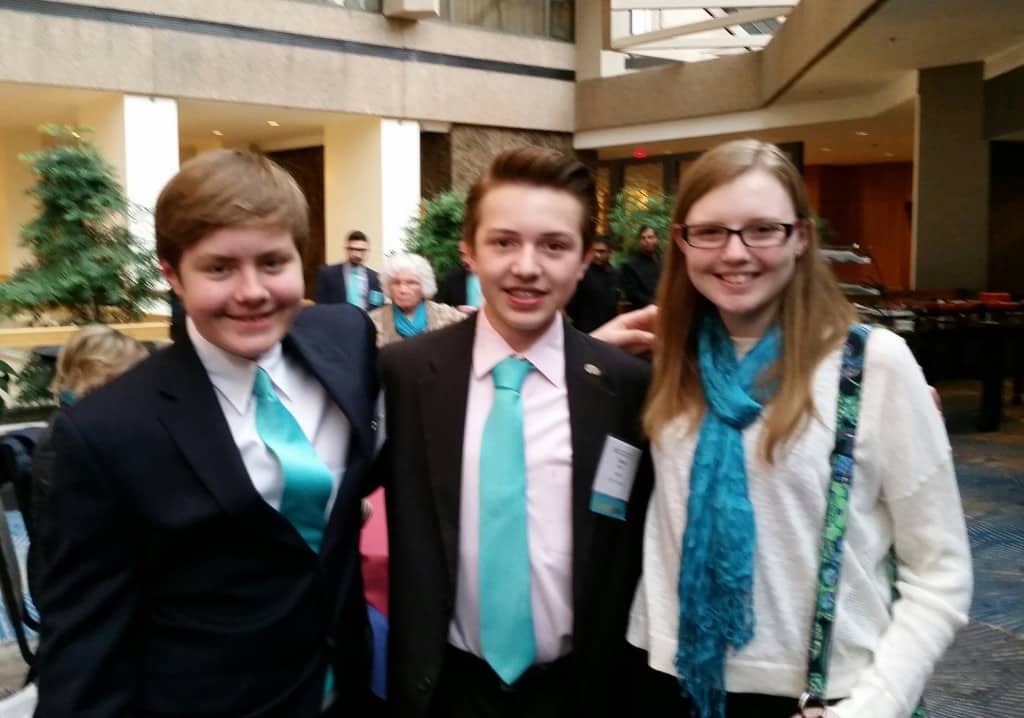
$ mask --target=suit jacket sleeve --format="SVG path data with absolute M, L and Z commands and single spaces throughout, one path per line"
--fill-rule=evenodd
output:
M 319 304 L 341 303 L 346 301 L 342 268 L 331 265 L 326 265 L 319 268 L 317 275 L 316 286 L 314 301 Z M 341 278 L 336 278 L 335 273 L 341 274 Z
M 133 519 L 132 512 L 70 415 L 59 415 L 54 426 L 54 441 L 57 449 L 51 507 L 54 532 L 54 556 L 38 599 L 42 621 L 40 645 L 37 659 L 39 696 L 36 718 L 109 718 L 132 715 L 140 658 L 130 636 L 138 605 L 138 575 L 142 565 L 142 536 Z
M 635 269 L 628 263 L 622 265 L 620 275 L 621 289 L 631 309 L 636 309 L 649 305 L 653 300 L 652 296 L 648 293 Z

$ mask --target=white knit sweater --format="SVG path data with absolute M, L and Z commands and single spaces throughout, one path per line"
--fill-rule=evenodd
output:
M 843 718 L 902 718 L 911 714 L 938 659 L 966 620 L 972 586 L 969 548 L 948 438 L 922 373 L 902 338 L 882 329 L 874 329 L 867 344 L 854 473 L 828 685 L 829 698 L 846 698 L 833 709 Z M 817 418 L 777 453 L 774 467 L 759 459 L 760 419 L 744 431 L 749 493 L 755 508 L 757 538 L 754 585 L 755 636 L 747 646 L 727 658 L 726 683 L 728 691 L 799 697 L 805 687 L 808 651 L 834 433 L 841 351 L 837 350 L 820 364 L 813 379 Z M 686 521 L 689 474 L 697 438 L 679 419 L 665 428 L 653 449 L 657 481 L 645 525 L 643 574 L 634 601 L 628 633 L 629 642 L 648 651 L 651 667 L 675 675 L 679 605 L 677 592 L 682 537 Z M 885 566 L 889 547 L 895 545 L 899 560 L 899 600 L 893 604 Z

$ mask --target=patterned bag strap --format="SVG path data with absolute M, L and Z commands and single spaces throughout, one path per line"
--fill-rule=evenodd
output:
M 864 368 L 864 351 L 871 328 L 864 324 L 855 324 L 849 331 L 843 351 L 837 406 L 835 443 L 830 459 L 831 473 L 822 542 L 814 620 L 812 626 L 806 692 L 801 696 L 798 707 L 801 712 L 806 708 L 824 708 L 833 628 L 848 513 L 849 495 L 854 473 L 854 452 Z

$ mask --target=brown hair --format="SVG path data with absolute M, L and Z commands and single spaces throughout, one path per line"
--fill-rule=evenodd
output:
M 177 270 L 183 252 L 213 231 L 230 226 L 245 226 L 289 231 L 300 256 L 304 256 L 309 234 L 308 206 L 305 197 L 295 181 L 285 170 L 264 156 L 236 150 L 216 150 L 203 153 L 187 161 L 161 191 L 155 210 L 156 255 Z
M 766 172 L 780 182 L 791 199 L 808 244 L 796 261 L 793 277 L 783 291 L 780 308 L 782 351 L 777 365 L 769 369 L 766 377 L 779 381 L 779 389 L 766 414 L 761 446 L 763 458 L 770 463 L 774 449 L 797 431 L 814 411 L 811 381 L 816 365 L 843 340 L 856 315 L 820 254 L 819 244 L 802 178 L 788 157 L 773 145 L 754 140 L 736 140 L 719 146 L 703 154 L 683 175 L 672 218 L 676 237 L 694 203 L 713 189 L 755 169 Z M 684 255 L 677 241 L 669 244 L 657 296 L 658 311 L 653 373 L 644 420 L 645 430 L 657 442 L 665 425 L 682 414 L 699 420 L 706 406 L 698 369 L 696 342 L 700 313 L 714 309 L 710 302 L 696 291 L 689 278 Z
M 530 146 L 504 151 L 496 156 L 489 167 L 479 178 L 471 189 L 467 198 L 462 240 L 472 247 L 479 220 L 480 203 L 489 191 L 502 184 L 521 184 L 553 189 L 567 192 L 578 200 L 582 208 L 581 232 L 584 252 L 590 249 L 596 235 L 597 206 L 595 184 L 590 170 L 577 160 L 550 149 Z
M 58 354 L 55 377 L 51 387 L 55 394 L 65 391 L 71 391 L 79 398 L 123 373 L 148 356 L 148 351 L 142 343 L 105 325 L 90 325 L 79 330 L 70 337 Z

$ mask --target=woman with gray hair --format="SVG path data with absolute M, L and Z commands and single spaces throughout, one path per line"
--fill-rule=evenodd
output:
M 448 325 L 464 319 L 466 315 L 451 306 L 429 301 L 438 291 L 432 267 L 423 256 L 409 253 L 402 253 L 386 257 L 381 272 L 381 284 L 385 294 L 392 303 L 374 309 L 369 314 L 377 329 L 377 343 L 378 347 Z

